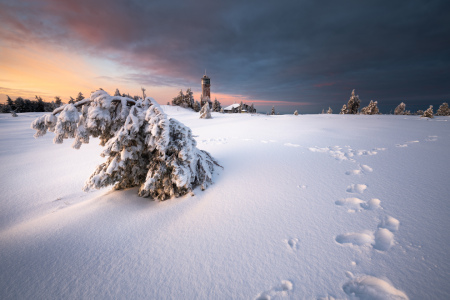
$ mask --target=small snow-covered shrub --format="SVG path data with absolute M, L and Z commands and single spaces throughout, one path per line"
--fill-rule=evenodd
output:
M 436 113 L 436 116 L 450 116 L 450 110 L 448 105 L 449 104 L 444 102 L 439 108 Z
M 294 115 L 298 116 L 296 115 L 298 115 L 298 111 L 296 110 L 295 109 Z
M 395 108 L 394 113 L 394 115 L 401 115 L 405 114 L 405 110 L 406 104 L 402 102 Z
M 210 107 L 208 102 L 206 102 L 200 111 L 200 118 L 204 119 L 208 119 L 212 118 L 211 116 L 211 112 Z
M 377 106 L 377 101 L 375 101 L 375 102 L 371 100 L 368 106 L 365 107 L 361 109 L 361 114 L 370 115 L 374 115 L 379 113 L 379 110 Z
M 433 118 L 434 117 L 433 112 L 433 107 L 431 104 L 430 107 L 423 113 L 421 117 Z
M 98 166 L 85 185 L 84 190 L 112 185 L 117 189 L 139 186 L 139 196 L 162 200 L 185 195 L 199 185 L 203 189 L 211 184 L 214 167 L 219 165 L 209 153 L 197 148 L 190 129 L 176 120 L 168 118 L 156 101 L 149 97 L 137 101 L 127 97 L 111 96 L 102 90 L 91 93 L 91 96 L 74 104 L 66 104 L 54 110 L 52 114 L 43 115 L 32 122 L 31 127 L 37 131 L 35 137 L 43 136 L 48 130 L 55 133 L 54 143 L 62 143 L 64 139 L 75 138 L 72 147 L 79 149 L 81 145 L 89 143 L 89 137 L 99 137 L 101 146 L 106 146 L 100 156 L 106 157 L 106 162 Z M 81 114 L 77 111 L 81 107 Z
M 346 107 L 345 103 L 341 109 L 340 114 L 347 114 L 347 105 Z
M 333 112 L 330 106 L 327 111 L 327 114 L 332 114 Z
M 11 112 L 12 117 L 18 117 L 18 116 L 14 110 L 12 111 Z

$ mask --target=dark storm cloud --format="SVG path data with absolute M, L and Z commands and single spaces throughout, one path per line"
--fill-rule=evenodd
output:
M 19 43 L 24 39 L 40 40 L 111 59 L 135 70 L 132 74 L 117 75 L 127 80 L 162 85 L 186 87 L 197 86 L 204 69 L 211 75 L 214 92 L 245 95 L 253 99 L 300 102 L 317 102 L 320 107 L 331 105 L 336 109 L 347 100 L 353 87 L 365 102 L 373 99 L 386 104 L 444 101 L 450 97 L 450 2 L 446 1 L 192 1 L 59 1 L 44 0 L 25 2 L 7 2 L 2 4 L 0 16 L 5 24 L 1 30 L 2 39 Z

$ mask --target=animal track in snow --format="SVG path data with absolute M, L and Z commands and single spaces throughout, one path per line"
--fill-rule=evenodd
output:
M 344 174 L 349 175 L 361 175 L 361 171 L 362 170 L 359 169 L 355 170 L 348 171 Z
M 300 147 L 300 145 L 296 144 L 289 143 L 285 143 L 284 146 L 293 147 Z
M 288 240 L 286 239 L 282 241 L 287 245 L 287 246 L 290 250 L 294 250 L 292 251 L 298 250 L 299 246 L 299 244 L 298 246 L 299 240 L 296 238 L 292 238 Z
M 360 164 L 359 169 L 348 171 L 344 174 L 349 175 L 361 175 L 362 173 L 367 174 L 365 173 L 370 173 L 374 170 L 372 168 L 367 165 L 361 165 Z
M 396 144 L 396 147 L 408 147 L 408 145 L 406 144 Z
M 293 287 L 293 283 L 287 280 L 282 280 L 280 285 L 275 287 L 273 287 L 269 290 L 259 294 L 255 299 L 258 300 L 271 300 L 272 298 L 283 297 L 287 297 L 289 296 L 289 292 L 292 291 Z
M 409 299 L 405 293 L 397 289 L 390 283 L 384 280 L 372 276 L 366 275 L 354 278 L 343 285 L 343 289 L 346 294 L 353 298 L 355 297 L 358 299 L 370 299 L 403 300 L 407 300 Z
M 362 209 L 367 210 L 374 210 L 378 208 L 380 208 L 380 202 L 382 202 L 378 199 L 372 199 L 368 201 L 367 202 L 355 197 L 351 197 L 353 198 L 347 198 L 335 201 L 336 205 L 349 207 L 348 213 L 349 212 L 362 211 Z
M 340 161 L 347 160 L 355 162 L 354 158 L 356 154 L 356 156 L 369 155 L 376 155 L 379 151 L 383 151 L 387 148 L 377 148 L 370 150 L 363 150 L 365 149 L 358 150 L 354 150 L 349 147 L 351 146 L 345 146 L 343 149 L 339 146 L 331 146 L 322 148 L 316 146 L 307 148 L 312 152 L 323 153 L 327 153 L 332 157 Z
M 391 232 L 395 232 L 398 231 L 399 225 L 400 224 L 399 220 L 396 219 L 390 216 L 386 216 L 380 223 L 378 226 L 380 228 L 384 228 L 390 230 Z
M 370 246 L 377 250 L 384 251 L 388 251 L 394 244 L 394 237 L 393 233 L 388 230 L 384 228 L 380 228 L 374 233 L 368 230 L 358 233 L 347 233 L 336 236 L 335 240 L 340 244 L 351 244 L 355 246 Z
M 360 233 L 349 233 L 337 235 L 335 239 L 337 243 L 344 244 L 352 244 L 358 246 L 370 245 L 374 243 L 374 237 L 372 232 L 366 230 Z
M 216 144 L 214 145 L 221 144 L 226 144 L 228 139 L 226 138 L 212 138 L 210 139 L 204 139 L 199 142 L 199 143 L 204 144 Z
M 349 193 L 356 193 L 361 194 L 367 189 L 367 185 L 363 184 L 353 184 L 349 186 L 348 186 L 346 190 Z
M 360 165 L 361 170 L 365 173 L 369 173 L 373 172 L 373 169 L 367 165 Z
M 381 201 L 378 199 L 374 198 L 370 200 L 361 204 L 361 207 L 367 210 L 373 210 L 377 209 L 381 207 L 380 204 Z
M 428 139 L 427 137 L 426 141 L 431 142 L 437 141 L 438 140 L 438 136 L 428 136 Z
M 307 186 L 305 185 L 297 185 L 298 188 L 303 189 L 307 189 Z

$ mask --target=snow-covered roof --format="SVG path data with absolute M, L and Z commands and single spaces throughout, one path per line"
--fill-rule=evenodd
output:
M 237 103 L 235 103 L 231 105 L 224 108 L 224 110 L 232 110 L 233 108 L 237 108 L 241 105 Z

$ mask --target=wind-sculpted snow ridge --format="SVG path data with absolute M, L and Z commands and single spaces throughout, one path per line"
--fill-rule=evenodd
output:
M 106 147 L 100 155 L 107 158 L 106 162 L 98 166 L 85 185 L 84 190 L 114 185 L 116 189 L 120 189 L 140 186 L 139 196 L 163 200 L 173 197 L 178 197 L 186 194 L 199 185 L 203 191 L 211 184 L 214 166 L 220 166 L 209 153 L 198 149 L 190 129 L 175 119 L 169 119 L 156 101 L 149 97 L 135 101 L 131 98 L 116 96 L 111 96 L 102 90 L 92 93 L 90 97 L 74 104 L 67 104 L 57 109 L 51 114 L 43 115 L 32 122 L 31 127 L 37 131 L 35 138 L 40 137 L 46 134 L 47 130 L 55 133 L 54 143 L 62 143 L 64 139 L 74 138 L 73 148 L 78 149 L 84 144 L 89 143 L 89 137 L 99 137 L 101 145 Z
M 357 298 L 363 300 L 407 300 L 409 299 L 405 293 L 395 288 L 391 284 L 384 280 L 369 275 L 365 275 L 360 277 L 355 278 L 343 285 L 343 289 L 346 294 Z

